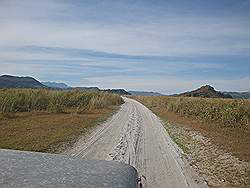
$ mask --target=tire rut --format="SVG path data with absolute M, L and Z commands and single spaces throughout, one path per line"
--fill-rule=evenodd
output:
M 139 102 L 124 97 L 125 102 L 117 113 L 92 134 L 88 139 L 81 140 L 67 153 L 70 155 L 77 156 L 86 159 L 113 160 L 132 165 L 136 168 L 142 180 L 142 188 L 151 187 L 163 188 L 166 187 L 182 188 L 193 187 L 206 187 L 202 180 L 196 181 L 199 178 L 193 171 L 186 162 L 182 160 L 181 155 L 178 149 L 171 139 L 157 116 Z

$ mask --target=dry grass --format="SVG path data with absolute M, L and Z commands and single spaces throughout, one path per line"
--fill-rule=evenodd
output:
M 30 112 L 18 113 L 12 118 L 4 118 L 0 120 L 0 148 L 32 151 L 51 152 L 59 152 L 74 143 L 78 137 L 86 132 L 90 127 L 95 126 L 99 122 L 104 120 L 118 108 L 116 107 L 111 107 L 98 110 L 92 110 L 92 112 L 87 113 L 83 114 L 69 113 L 58 113 L 36 112 Z
M 57 90 L 35 89 L 2 89 L 0 92 L 0 148 L 49 152 L 58 152 L 72 143 L 90 127 L 95 125 L 100 121 L 106 119 L 119 105 L 123 103 L 122 98 L 118 95 L 102 92 L 67 91 Z
M 155 108 L 153 109 L 152 109 L 156 114 L 164 120 L 172 124 L 177 124 L 184 128 L 190 129 L 199 132 L 203 135 L 211 139 L 211 142 L 217 145 L 224 150 L 231 153 L 232 154 L 242 160 L 250 162 L 250 150 L 248 149 L 250 146 L 250 131 L 248 127 L 248 129 L 244 129 L 235 127 L 225 127 L 215 123 L 209 123 L 185 116 L 181 116 L 172 112 L 164 111 L 166 110 L 160 109 Z
M 250 161 L 250 150 L 247 148 L 250 148 L 250 131 L 248 122 L 250 117 L 250 100 L 215 99 L 191 98 L 165 97 L 134 97 L 136 99 L 144 104 L 151 109 L 158 115 L 162 118 L 171 122 L 180 124 L 184 126 L 200 132 L 211 139 L 215 143 L 227 151 L 233 154 L 241 159 L 241 160 Z
M 173 115 L 167 115 L 168 117 L 172 117 L 172 121 L 166 120 L 165 122 L 165 126 L 168 132 L 172 138 L 183 150 L 190 164 L 199 174 L 207 183 L 211 187 L 247 187 L 249 178 L 249 163 L 241 160 L 236 157 L 230 153 L 221 148 L 218 144 L 214 144 L 214 140 L 210 137 L 205 136 L 199 132 L 193 129 L 185 124 L 180 124 L 173 121 Z M 162 114 L 161 113 L 162 117 L 167 117 Z M 180 120 L 184 122 L 184 119 Z M 190 122 L 185 119 L 186 122 Z
M 113 105 L 118 105 L 122 103 L 122 98 L 118 95 L 112 94 L 105 92 L 100 92 L 76 91 L 78 90 L 70 91 L 55 90 L 41 89 L 0 89 L 0 114 L 8 116 L 11 113 L 20 112 L 43 111 L 58 113 L 67 111 L 69 109 L 73 109 L 78 112 L 83 112 L 88 110 L 104 108 Z
M 187 97 L 169 97 L 165 96 L 155 97 L 144 97 L 140 96 L 136 98 L 135 96 L 136 100 L 143 102 L 146 106 L 151 107 L 156 107 L 164 109 L 170 112 L 173 112 L 182 116 L 186 116 L 195 118 L 203 121 L 217 123 L 222 126 L 231 127 L 239 127 L 243 129 L 247 128 L 250 117 L 250 100 L 244 100 L 222 99 L 201 98 Z

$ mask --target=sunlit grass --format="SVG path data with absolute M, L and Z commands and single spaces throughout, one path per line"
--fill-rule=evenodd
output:
M 0 148 L 48 152 L 60 152 L 69 147 L 76 141 L 78 137 L 88 133 L 89 128 L 93 127 L 99 123 L 107 119 L 123 102 L 122 98 L 118 95 L 102 92 L 67 91 L 57 90 L 33 89 L 2 89 L 0 92 Z
M 142 102 L 146 105 L 150 107 L 155 107 L 162 108 L 170 112 L 173 112 L 185 116 L 191 116 L 197 119 L 202 120 L 208 122 L 214 122 L 224 126 L 236 126 L 244 128 L 248 125 L 248 123 L 250 116 L 250 100 L 244 100 L 222 99 L 218 99 L 186 97 L 168 97 L 164 96 L 158 97 L 146 97 L 140 96 L 135 98 Z
M 82 112 L 94 109 L 104 108 L 111 105 L 117 105 L 122 103 L 122 98 L 118 95 L 112 94 L 105 92 L 96 92 L 74 91 L 51 90 L 41 89 L 2 89 L 0 92 L 0 113 L 3 115 L 7 115 L 11 113 L 20 112 L 45 111 L 55 113 L 65 112 L 70 109 L 74 109 L 77 112 Z
M 160 117 L 161 119 L 165 121 L 165 127 L 174 141 L 187 153 L 189 153 L 189 144 L 192 140 L 192 138 L 188 139 L 188 135 L 182 135 L 179 131 L 183 129 L 185 130 L 196 131 L 209 138 L 215 144 L 222 148 L 226 151 L 231 153 L 241 159 L 241 160 L 250 161 L 249 153 L 250 135 L 249 123 L 250 113 L 250 100 L 221 99 L 182 97 L 153 96 L 148 97 L 142 96 L 136 96 L 134 98 L 144 104 Z

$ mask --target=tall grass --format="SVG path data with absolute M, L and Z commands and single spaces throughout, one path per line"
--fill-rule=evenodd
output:
M 75 91 L 50 90 L 42 89 L 0 89 L 0 113 L 5 114 L 19 112 L 42 111 L 55 112 L 53 113 L 63 112 L 67 109 L 74 109 L 80 112 L 93 109 L 100 108 L 108 107 L 108 106 L 121 104 L 123 102 L 121 96 L 104 92 Z
M 166 97 L 168 96 L 147 97 L 139 96 L 134 98 L 143 103 L 147 106 L 151 108 L 161 108 L 166 110 L 172 112 L 182 115 L 191 116 L 204 121 L 219 123 L 219 124 L 227 126 L 235 126 L 239 127 L 240 126 L 245 127 L 248 125 L 250 117 L 250 100 L 244 100 L 222 99 L 199 98 L 187 97 Z

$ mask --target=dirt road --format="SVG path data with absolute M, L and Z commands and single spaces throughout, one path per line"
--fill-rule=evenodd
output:
M 67 151 L 67 154 L 80 157 L 87 159 L 114 160 L 123 162 L 134 166 L 142 177 L 143 187 L 156 188 L 165 188 L 206 187 L 204 183 L 195 176 L 192 170 L 181 157 L 180 151 L 170 138 L 158 117 L 140 103 L 132 99 L 124 98 L 125 102 L 117 113 L 104 124 L 91 133 L 88 139 L 80 139 L 71 150 Z

